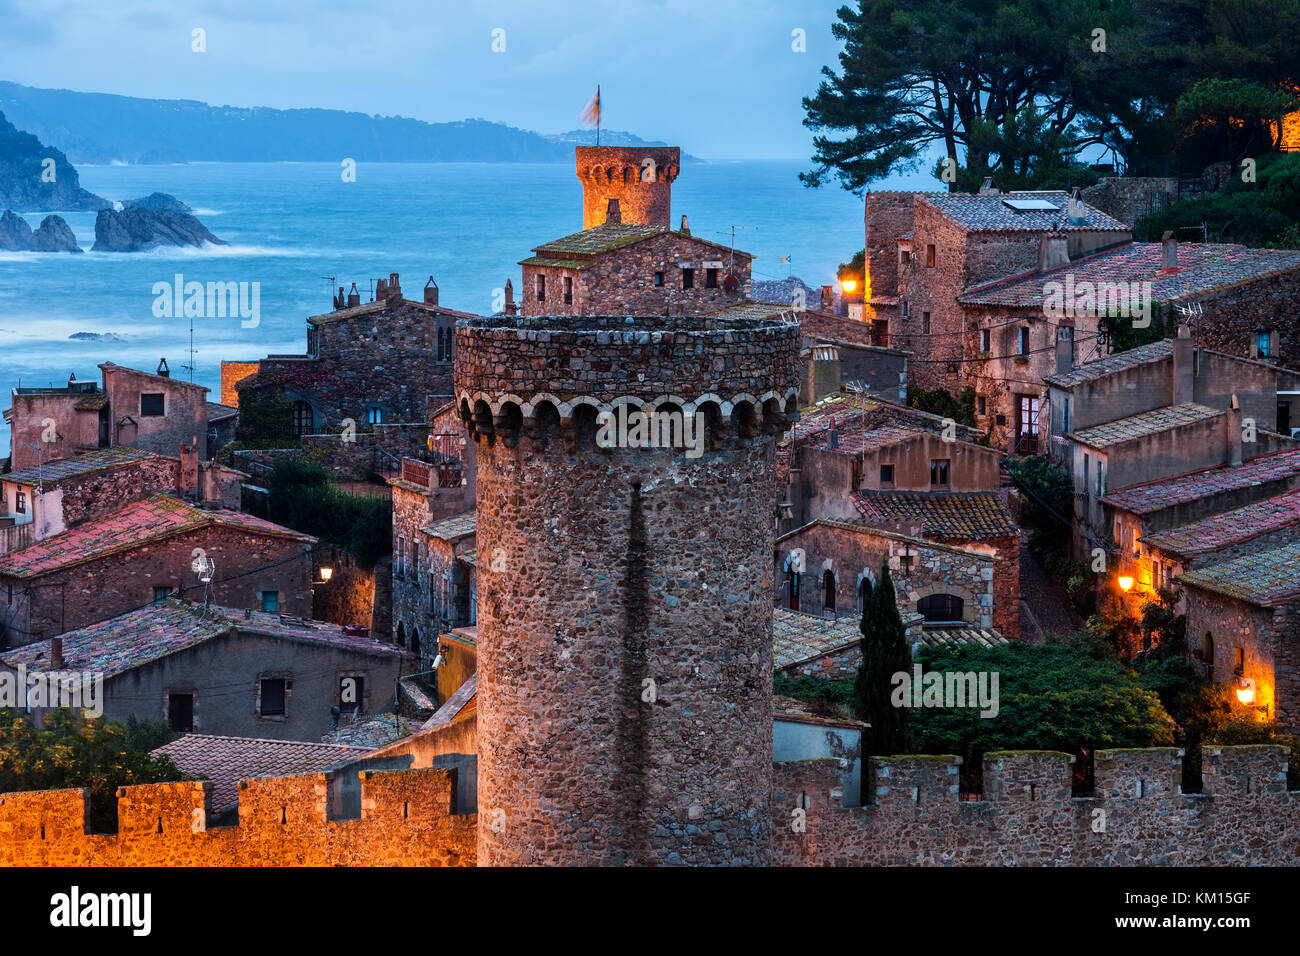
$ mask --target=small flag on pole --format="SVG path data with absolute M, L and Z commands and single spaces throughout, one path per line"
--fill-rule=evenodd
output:
M 790 255 L 780 256 L 779 262 L 783 264 L 788 264 L 790 261 Z
M 599 84 L 594 95 L 584 109 L 581 115 L 582 121 L 588 125 L 594 125 L 596 128 L 596 141 L 599 146 L 601 102 Z

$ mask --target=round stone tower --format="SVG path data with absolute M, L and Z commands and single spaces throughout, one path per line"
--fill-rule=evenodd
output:
M 626 225 L 646 225 L 670 228 L 671 184 L 678 176 L 681 150 L 677 147 L 576 147 L 576 170 L 584 188 L 583 230 L 605 223 L 610 198 L 618 198 L 622 222 Z
M 800 327 L 777 320 L 597 317 L 492 317 L 458 322 L 455 385 L 459 414 L 477 444 L 478 694 L 479 865 L 560 864 L 765 864 L 771 861 L 770 782 L 772 763 L 772 559 L 777 493 L 774 471 L 775 443 L 796 415 Z

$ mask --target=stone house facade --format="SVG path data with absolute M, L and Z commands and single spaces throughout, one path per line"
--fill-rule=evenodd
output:
M 898 594 L 900 608 L 921 614 L 931 627 L 966 626 L 994 628 L 994 570 L 1000 560 L 987 547 L 981 552 L 933 542 L 864 524 L 818 519 L 777 539 L 773 559 L 773 598 L 775 606 L 828 617 L 861 616 L 863 599 L 878 583 L 882 562 L 887 562 Z
M 311 555 L 316 539 L 233 510 L 200 508 L 168 495 L 156 494 L 16 551 L 0 556 L 0 610 L 8 644 L 27 644 L 146 606 L 175 594 L 237 607 L 302 616 L 311 615 Z M 216 565 L 209 587 L 202 581 L 201 558 Z
M 329 313 L 308 317 L 307 351 L 300 355 L 273 355 L 254 363 L 231 363 L 230 378 L 256 364 L 256 370 L 233 383 L 240 405 L 269 398 L 291 402 L 294 437 L 324 433 L 341 434 L 362 432 L 378 424 L 423 422 L 428 396 L 451 394 L 455 321 L 471 315 L 440 306 L 437 287 L 429 280 L 423 302 L 404 299 L 396 272 L 377 281 L 374 301 L 363 304 L 355 291 Z
M 112 441 L 111 418 L 107 396 L 95 381 L 77 381 L 74 374 L 66 386 L 41 388 L 14 388 L 11 392 L 11 407 L 3 412 L 10 429 L 11 445 L 9 467 L 16 471 L 39 467 L 44 462 L 72 457 L 81 452 L 111 447 Z

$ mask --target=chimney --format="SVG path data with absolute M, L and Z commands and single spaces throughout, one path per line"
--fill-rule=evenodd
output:
M 398 273 L 394 272 L 389 274 L 388 287 L 388 298 L 396 300 L 402 297 L 399 281 L 399 277 Z
M 607 212 L 605 220 L 605 224 L 621 225 L 622 221 L 619 199 L 615 197 L 608 198 Z
M 834 308 L 834 287 L 830 285 L 822 285 L 820 292 L 820 311 L 833 312 Z
M 508 278 L 505 284 L 504 295 L 505 293 L 504 315 L 511 316 L 517 315 L 517 307 L 514 301 L 512 281 Z
M 1166 231 L 1162 237 L 1161 245 L 1162 261 L 1162 275 L 1176 271 L 1178 267 L 1177 253 L 1178 243 L 1172 231 Z
M 1056 374 L 1067 372 L 1073 367 L 1074 328 L 1070 319 L 1063 319 L 1057 331 L 1056 348 Z
M 333 307 L 336 311 L 344 308 L 346 301 L 346 297 L 344 287 L 340 286 L 333 302 Z
M 992 176 L 985 176 L 978 193 L 981 196 L 996 196 L 1000 194 L 998 189 L 994 186 Z
M 439 289 L 432 275 L 430 275 L 424 289 L 424 303 L 430 305 L 437 306 L 439 303 Z
M 1242 415 L 1237 395 L 1233 392 L 1231 402 L 1231 407 L 1228 411 L 1227 422 L 1228 433 L 1227 438 L 1230 459 L 1229 466 L 1240 466 L 1242 462 Z
M 50 663 L 51 669 L 62 669 L 64 665 L 63 646 L 63 641 L 61 637 L 52 637 L 50 643 Z
M 204 507 L 217 508 L 221 506 L 221 479 L 220 466 L 214 461 L 199 463 L 200 475 L 200 496 Z
M 198 497 L 200 491 L 199 482 L 199 466 L 196 442 L 189 445 L 183 444 L 179 445 L 179 452 L 180 464 L 178 476 L 178 490 L 183 497 Z
M 1173 345 L 1173 355 L 1171 404 L 1183 404 L 1195 401 L 1194 364 L 1194 342 L 1186 325 L 1180 325 L 1177 330 Z
M 361 297 L 355 282 L 353 281 L 347 295 L 346 306 L 349 308 L 360 306 L 361 302 Z
M 387 281 L 380 277 L 376 282 L 373 301 L 380 301 L 387 298 Z
M 1074 187 L 1068 200 L 1067 205 L 1067 217 L 1072 224 L 1078 225 L 1083 223 L 1086 216 L 1083 202 L 1081 196 L 1081 189 L 1078 187 Z
M 170 372 L 165 357 L 160 359 L 160 362 L 156 370 L 156 374 L 165 378 L 170 378 Z
M 682 214 L 681 218 L 680 233 L 687 236 L 691 235 L 686 214 Z
M 839 438 L 838 431 L 834 417 L 831 417 L 830 426 L 827 437 L 829 449 L 837 449 L 839 445 Z
M 1068 244 L 1068 238 L 1064 233 L 1048 232 L 1043 234 L 1040 243 L 1040 254 L 1039 271 L 1044 271 L 1064 265 L 1069 263 Z

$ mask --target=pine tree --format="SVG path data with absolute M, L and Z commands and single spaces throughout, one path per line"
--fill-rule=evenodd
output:
M 863 755 L 886 755 L 908 752 L 909 737 L 906 708 L 892 707 L 893 675 L 900 672 L 910 673 L 912 666 L 911 653 L 896 602 L 896 594 L 886 561 L 882 561 L 880 580 L 864 604 L 860 643 L 862 659 L 854 684 L 855 709 L 859 718 L 871 725 L 864 734 Z

